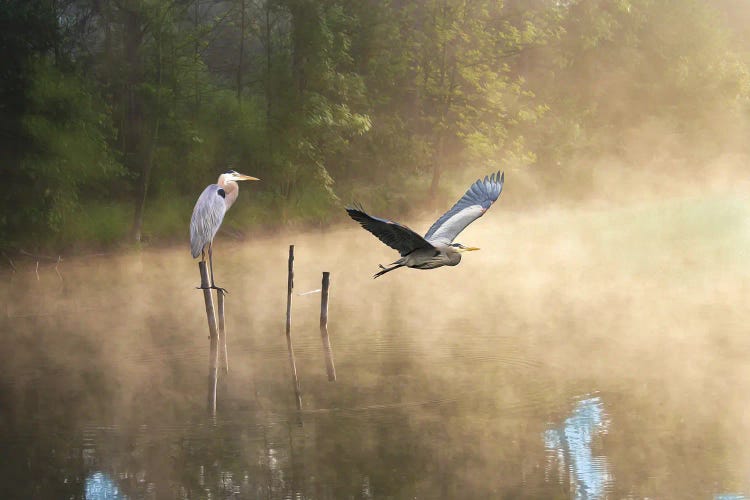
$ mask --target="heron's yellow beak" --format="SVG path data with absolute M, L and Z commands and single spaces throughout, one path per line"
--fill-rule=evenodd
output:
M 460 251 L 463 252 L 473 251 L 480 250 L 480 248 L 476 247 L 464 247 L 466 248 L 461 248 Z
M 259 181 L 260 179 L 250 176 L 242 174 L 237 173 L 235 179 L 235 180 L 246 181 Z

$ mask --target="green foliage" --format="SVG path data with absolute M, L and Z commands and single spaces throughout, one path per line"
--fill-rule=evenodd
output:
M 288 10 L 292 27 L 292 53 L 288 56 L 292 62 L 290 79 L 296 86 L 291 102 L 293 107 L 284 107 L 283 127 L 280 131 L 285 137 L 282 148 L 271 161 L 280 169 L 281 190 L 279 194 L 293 206 L 305 200 L 317 200 L 303 204 L 315 206 L 318 214 L 337 199 L 333 189 L 333 180 L 328 169 L 328 163 L 348 148 L 352 139 L 367 132 L 371 127 L 370 116 L 355 110 L 364 106 L 366 92 L 362 77 L 352 71 L 351 36 L 347 30 L 354 20 L 344 9 L 343 5 L 332 2 L 319 3 L 307 1 L 282 2 Z M 300 185 L 306 186 L 303 192 L 296 192 Z
M 184 242 L 188 231 L 190 217 L 195 200 L 184 196 L 180 197 L 175 194 L 168 196 L 157 196 L 150 204 L 151 209 L 146 212 L 144 225 L 145 229 L 144 234 L 144 242 L 150 242 L 165 239 L 168 235 L 170 239 L 178 238 Z M 122 236 L 126 235 L 126 232 L 120 235 Z
M 634 0 L 615 2 L 592 0 L 570 2 L 560 14 L 561 41 L 543 50 L 531 53 L 526 65 L 536 69 L 528 75 L 531 91 L 550 109 L 526 135 L 529 147 L 536 150 L 540 167 L 563 173 L 569 169 L 558 169 L 562 165 L 582 165 L 581 159 L 608 155 L 623 156 L 632 161 L 643 161 L 633 152 L 641 152 L 648 159 L 656 154 L 683 155 L 680 151 L 646 151 L 643 142 L 653 140 L 653 130 L 704 155 L 718 154 L 726 141 L 714 124 L 724 121 L 737 123 L 747 106 L 748 90 L 748 59 L 743 57 L 726 22 L 713 3 L 700 0 Z M 642 139 L 634 145 L 627 143 L 624 138 L 635 134 Z
M 1 142 L 9 157 L 3 168 L 8 186 L 1 189 L 0 239 L 5 247 L 29 245 L 71 248 L 89 244 L 115 244 L 131 231 L 151 241 L 183 238 L 197 193 L 229 167 L 262 178 L 233 208 L 237 216 L 227 220 L 227 232 L 240 235 L 254 228 L 286 224 L 323 224 L 346 202 L 356 199 L 377 207 L 398 207 L 400 212 L 442 194 L 445 181 L 495 169 L 531 166 L 555 181 L 572 167 L 582 170 L 575 180 L 592 176 L 577 158 L 621 155 L 637 161 L 622 140 L 634 131 L 658 130 L 667 136 L 717 154 L 729 140 L 715 124 L 740 122 L 748 110 L 750 52 L 737 42 L 748 39 L 742 23 L 732 18 L 733 1 L 677 0 L 470 1 L 422 0 L 417 2 L 320 0 L 214 1 L 186 2 L 167 0 L 104 3 L 85 0 L 7 2 L 0 16 L 8 28 L 0 36 L 10 56 L 0 61 Z
M 57 233 L 64 232 L 81 205 L 81 199 L 99 199 L 103 196 L 101 185 L 124 173 L 107 144 L 113 133 L 104 106 L 81 79 L 74 75 L 65 75 L 58 70 L 46 59 L 39 59 L 31 66 L 32 84 L 27 92 L 28 108 L 22 120 L 23 130 L 34 146 L 20 162 L 20 169 L 28 180 L 27 203 L 19 208 L 27 220 L 26 231 L 43 233 L 47 230 Z
M 94 247 L 106 248 L 115 246 L 122 242 L 126 236 L 130 226 L 132 215 L 129 204 L 114 203 L 110 200 L 82 200 L 70 213 L 63 230 L 56 232 L 53 242 L 57 248 L 62 248 L 71 251 L 84 251 Z

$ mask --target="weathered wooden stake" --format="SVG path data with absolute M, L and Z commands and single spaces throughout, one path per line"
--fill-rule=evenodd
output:
M 336 376 L 331 345 L 330 344 L 329 336 L 327 327 L 330 278 L 330 272 L 323 272 L 321 300 L 320 326 L 320 330 L 325 356 L 326 368 L 329 381 L 336 381 Z
M 227 337 L 225 327 L 224 290 L 217 290 L 218 327 L 218 332 L 220 347 L 221 363 L 224 369 L 224 373 L 228 373 L 228 356 Z
M 211 415 L 216 415 L 217 394 L 218 360 L 218 338 L 215 313 L 208 275 L 205 261 L 199 261 L 199 267 L 201 278 L 201 287 L 203 291 L 208 323 L 210 335 L 209 375 L 208 376 L 208 410 Z
M 291 323 L 292 297 L 294 278 L 294 245 L 289 245 L 288 270 L 288 291 L 287 298 L 286 321 L 286 325 L 285 329 L 289 356 L 295 393 L 295 398 L 297 409 L 300 410 L 302 404 L 300 387 L 298 378 L 291 334 Z

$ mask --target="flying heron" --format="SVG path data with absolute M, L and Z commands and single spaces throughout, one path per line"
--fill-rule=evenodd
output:
M 463 252 L 479 250 L 475 247 L 468 247 L 453 241 L 459 233 L 475 220 L 483 215 L 499 197 L 503 187 L 504 173 L 498 172 L 473 183 L 460 200 L 434 223 L 423 237 L 407 227 L 396 222 L 368 215 L 359 207 L 346 209 L 350 216 L 385 244 L 398 251 L 402 257 L 386 267 L 380 265 L 381 270 L 372 277 L 376 278 L 399 267 L 408 267 L 418 269 L 432 269 L 444 266 L 454 266 L 459 264 Z
M 237 199 L 239 190 L 238 181 L 259 181 L 257 178 L 239 173 L 234 170 L 230 170 L 220 175 L 216 184 L 211 184 L 204 189 L 197 201 L 193 211 L 190 226 L 190 240 L 192 257 L 197 258 L 200 254 L 201 260 L 205 262 L 206 246 L 208 249 L 211 283 L 210 288 L 218 289 L 215 285 L 212 266 L 212 242 L 223 220 L 225 214 Z

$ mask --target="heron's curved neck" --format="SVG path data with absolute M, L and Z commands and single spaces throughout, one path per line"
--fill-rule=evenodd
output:
M 221 175 L 217 183 L 225 192 L 225 202 L 227 210 L 229 209 L 236 200 L 238 196 L 238 192 L 239 188 L 237 182 L 226 179 L 224 175 Z

